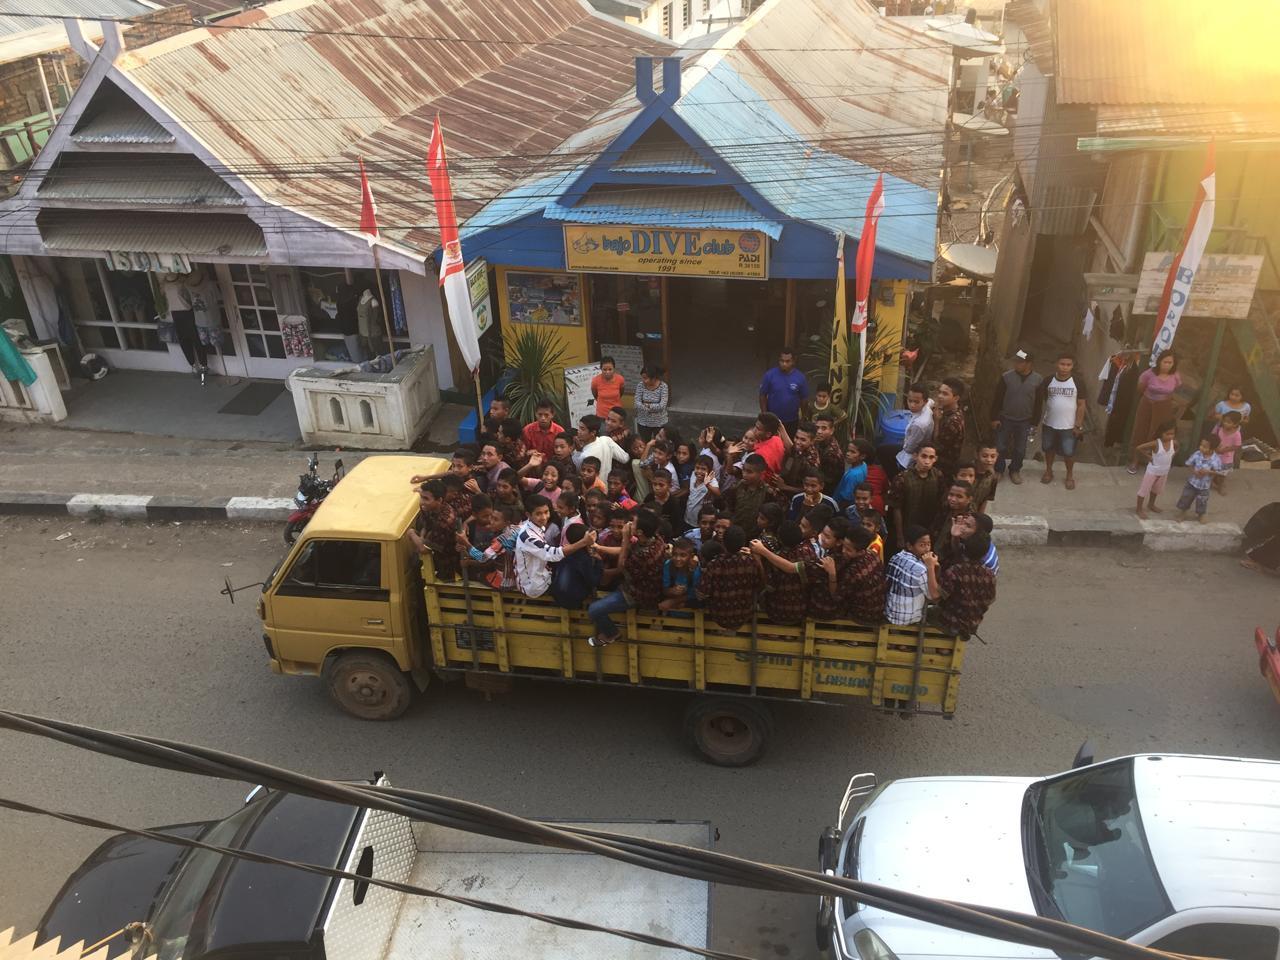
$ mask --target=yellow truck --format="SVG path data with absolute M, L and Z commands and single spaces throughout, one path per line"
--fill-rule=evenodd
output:
M 696 749 L 715 764 L 736 766 L 754 762 L 761 755 L 772 726 L 767 706 L 769 700 L 863 704 L 899 714 L 954 715 L 965 641 L 929 627 L 868 626 L 850 621 L 806 621 L 801 625 L 774 625 L 763 614 L 737 630 L 722 629 L 698 611 L 665 614 L 642 610 L 627 611 L 624 640 L 602 649 L 587 644 L 593 630 L 584 610 L 563 610 L 548 597 L 532 599 L 478 582 L 436 580 L 431 556 L 419 557 L 406 537 L 419 508 L 410 477 L 445 473 L 449 462 L 433 457 L 389 455 L 366 458 L 335 487 L 263 586 L 258 608 L 271 669 L 278 674 L 320 677 L 337 703 L 355 717 L 384 720 L 399 717 L 431 679 L 463 679 L 482 690 L 500 689 L 514 678 L 689 692 L 684 725 Z

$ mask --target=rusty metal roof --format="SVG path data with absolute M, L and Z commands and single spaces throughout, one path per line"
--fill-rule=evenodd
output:
M 176 218 L 162 214 L 121 214 L 108 217 L 97 211 L 74 211 L 44 210 L 38 215 L 37 224 L 47 250 L 54 253 L 118 250 L 161 250 L 199 257 L 258 259 L 266 256 L 267 248 L 261 229 L 247 216 L 220 214 L 197 214 Z
M 459 216 L 463 219 L 537 167 L 537 162 L 632 86 L 635 54 L 669 54 L 672 45 L 592 11 L 575 0 L 467 0 L 282 0 L 122 55 L 118 64 L 220 160 L 269 200 L 343 229 L 356 230 L 360 211 L 356 157 L 364 156 L 386 238 L 426 255 L 439 244 L 423 162 L 436 114 L 444 128 Z M 473 45 L 448 39 L 471 37 L 510 42 Z M 267 29 L 225 29 L 229 25 Z
M 1161 137 L 1186 137 L 1197 139 L 1213 136 L 1229 136 L 1242 139 L 1251 137 L 1270 138 L 1280 135 L 1280 105 L 1242 105 L 1176 104 L 1172 105 L 1136 105 L 1102 106 L 1097 109 L 1096 130 L 1098 137 L 1119 138 L 1154 136 Z
M 1274 38 L 1280 34 L 1280 4 L 1272 0 L 1233 0 L 1227 4 L 1198 0 L 1071 0 L 1055 4 L 1054 14 L 1057 39 L 1057 102 L 1062 103 L 1103 104 L 1253 104 L 1276 101 L 1280 72 L 1280 59 L 1274 55 Z
M 172 154 L 158 155 L 141 155 L 62 153 L 49 172 L 44 175 L 37 190 L 39 199 L 135 205 L 143 207 L 226 207 L 245 206 L 244 199 L 223 179 L 193 157 Z
M 1043 74 L 1052 75 L 1055 70 L 1054 41 L 1045 0 L 1009 0 L 1005 10 L 1005 17 L 1020 28 L 1027 40 L 1026 54 L 1032 59 Z

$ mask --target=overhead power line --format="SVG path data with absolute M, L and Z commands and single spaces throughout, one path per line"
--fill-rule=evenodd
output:
M 824 896 L 850 896 L 862 903 L 973 935 L 994 938 L 1040 948 L 1116 960 L 1170 960 L 1175 956 L 1053 919 L 996 908 L 944 901 L 871 883 L 754 861 L 689 846 L 583 828 L 560 826 L 523 818 L 481 804 L 402 788 L 363 785 L 322 780 L 262 762 L 207 748 L 164 739 L 108 732 L 83 725 L 0 710 L 0 728 L 47 738 L 67 745 L 166 770 L 251 783 L 332 802 L 375 809 L 442 826 L 491 837 L 598 854 L 633 865 L 695 879 L 781 893 Z

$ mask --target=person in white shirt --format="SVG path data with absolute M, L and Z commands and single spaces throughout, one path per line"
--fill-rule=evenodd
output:
M 596 457 L 601 464 L 597 475 L 606 479 L 616 464 L 627 464 L 631 457 L 608 434 L 602 434 L 603 420 L 595 415 L 587 415 L 580 420 L 577 433 L 581 444 L 582 457 Z
M 547 534 L 552 510 L 550 500 L 537 494 L 528 499 L 529 518 L 522 523 L 516 536 L 515 563 L 515 577 L 520 590 L 527 597 L 538 597 L 547 592 L 551 583 L 551 564 L 595 543 L 595 531 L 589 531 L 578 541 L 561 547 L 552 545 Z
M 1083 423 L 1087 405 L 1087 396 L 1082 378 L 1074 370 L 1074 357 L 1069 353 L 1061 353 L 1057 359 L 1055 376 L 1043 381 L 1037 391 L 1036 411 L 1042 411 L 1041 448 L 1044 455 L 1045 471 L 1041 478 L 1041 483 L 1050 484 L 1054 478 L 1053 468 L 1056 454 L 1061 454 L 1066 468 L 1065 487 L 1069 490 L 1076 488 L 1073 473 L 1076 448 L 1083 431 Z
M 910 469 L 919 448 L 932 442 L 934 429 L 933 401 L 929 397 L 929 387 L 924 384 L 913 384 L 908 389 L 906 396 L 906 406 L 912 415 L 905 432 L 902 447 L 898 450 L 894 459 L 899 470 Z

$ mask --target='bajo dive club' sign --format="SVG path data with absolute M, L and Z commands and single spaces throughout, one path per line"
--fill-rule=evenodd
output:
M 565 225 L 564 230 L 566 268 L 571 271 L 763 279 L 768 278 L 768 237 L 761 232 L 750 230 L 673 229 L 656 227 L 599 225 Z

